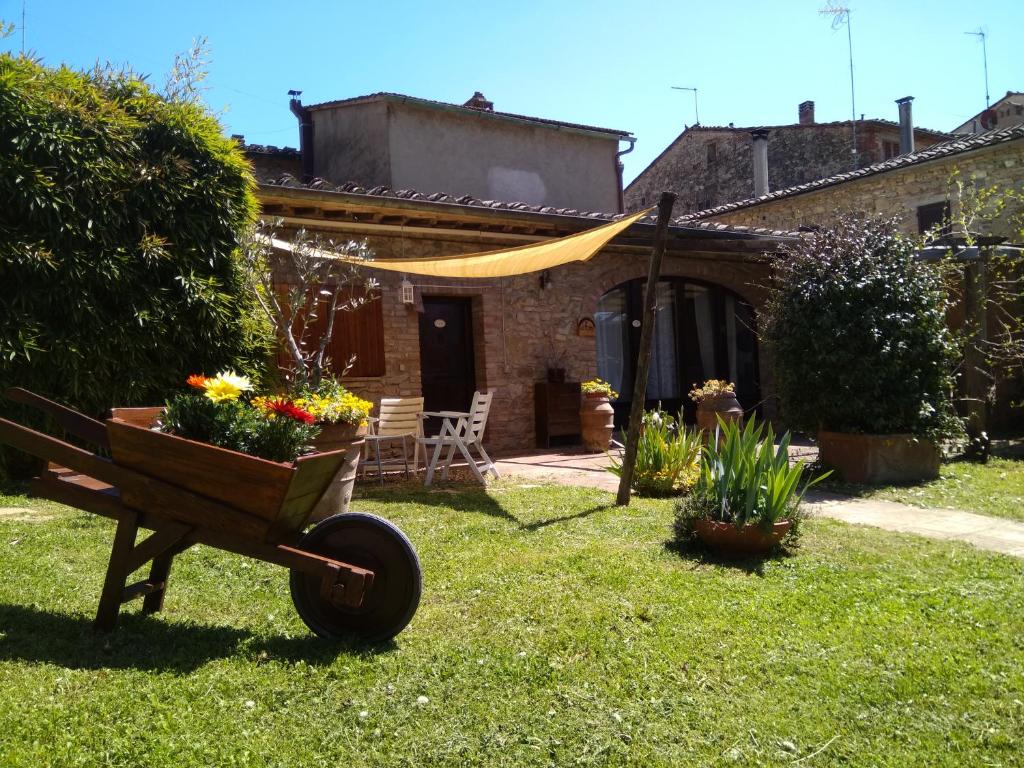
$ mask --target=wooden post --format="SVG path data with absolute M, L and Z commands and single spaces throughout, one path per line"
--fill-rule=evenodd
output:
M 625 451 L 616 502 L 620 506 L 629 505 L 631 487 L 643 414 L 651 351 L 656 321 L 657 299 L 656 287 L 660 277 L 661 265 L 666 247 L 667 232 L 676 195 L 670 192 L 662 192 L 659 202 L 654 239 L 644 297 L 644 308 L 639 349 L 635 374 Z
M 985 344 L 987 340 L 987 286 L 986 263 L 990 249 L 982 246 L 978 251 L 978 260 L 966 263 L 964 279 L 964 297 L 965 323 L 968 334 L 968 341 L 964 354 L 964 392 L 967 402 L 967 431 L 970 438 L 978 438 L 987 428 L 987 393 L 989 378 L 985 357 Z

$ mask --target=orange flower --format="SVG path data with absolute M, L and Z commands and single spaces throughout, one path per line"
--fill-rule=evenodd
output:
M 198 389 L 204 389 L 207 379 L 205 376 L 198 374 L 193 374 L 188 377 L 187 384 L 192 387 Z

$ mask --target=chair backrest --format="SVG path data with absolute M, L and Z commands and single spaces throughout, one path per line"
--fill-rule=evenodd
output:
M 474 393 L 472 403 L 467 420 L 467 429 L 464 438 L 467 443 L 482 440 L 488 417 L 491 403 L 494 392 L 482 393 L 478 391 Z
M 420 435 L 422 423 L 418 417 L 424 408 L 424 397 L 406 397 L 404 398 L 382 398 L 380 402 L 379 415 L 379 420 L 376 426 L 376 434 L 381 436 L 405 434 Z

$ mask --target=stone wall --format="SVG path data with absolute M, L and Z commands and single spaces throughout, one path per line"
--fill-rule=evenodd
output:
M 633 211 L 656 202 L 662 190 L 674 191 L 679 195 L 675 210 L 680 214 L 696 212 L 727 203 L 750 198 L 754 195 L 750 128 L 731 128 L 696 127 L 687 130 L 625 189 L 626 210 Z M 781 189 L 852 170 L 850 123 L 818 124 L 771 127 L 768 139 L 768 166 L 769 190 Z M 885 159 L 884 142 L 898 143 L 899 131 L 896 125 L 878 121 L 864 121 L 858 125 L 858 168 Z M 935 142 L 939 137 L 929 132 L 915 133 L 916 148 L 921 149 Z
M 1013 141 L 972 152 L 941 158 L 859 178 L 821 189 L 752 205 L 709 217 L 705 220 L 735 225 L 764 226 L 792 230 L 803 226 L 826 225 L 843 212 L 875 213 L 901 217 L 908 233 L 917 233 L 916 209 L 921 205 L 949 200 L 950 182 L 955 170 L 963 181 L 973 183 L 980 187 L 998 186 L 1019 188 L 1024 182 L 1024 141 Z
M 599 297 L 620 283 L 647 275 L 647 249 L 608 249 L 584 264 L 573 264 L 551 270 L 551 287 L 541 289 L 538 274 L 476 281 L 410 276 L 419 295 L 465 296 L 472 298 L 477 389 L 495 391 L 485 442 L 500 455 L 535 447 L 533 383 L 544 379 L 552 345 L 564 351 L 568 379 L 580 381 L 596 376 L 596 339 L 576 336 L 576 324 L 581 317 L 593 317 Z M 399 296 L 400 273 L 376 272 L 382 287 L 381 304 L 385 341 L 385 373 L 382 377 L 345 379 L 347 387 L 378 404 L 381 396 L 411 396 L 420 395 L 419 315 L 414 306 L 401 304 Z M 699 279 L 728 287 L 756 307 L 760 305 L 766 272 L 763 265 L 722 254 L 667 254 L 662 274 Z M 367 239 L 378 258 L 442 256 L 488 249 L 496 246 L 443 240 L 372 236 Z M 770 391 L 771 384 L 762 355 L 762 393 Z

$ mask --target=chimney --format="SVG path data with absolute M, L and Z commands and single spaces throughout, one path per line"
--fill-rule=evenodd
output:
M 799 125 L 813 125 L 815 121 L 814 107 L 815 107 L 814 101 L 809 100 L 802 102 L 798 106 Z
M 463 106 L 484 111 L 494 112 L 494 105 L 492 101 L 487 100 L 481 92 L 476 91 L 471 98 L 464 103 Z
M 910 96 L 895 100 L 899 110 L 899 133 L 900 155 L 915 152 L 913 123 L 912 116 L 912 105 L 913 97 Z
M 302 104 L 299 98 L 301 91 L 289 91 L 290 98 L 289 108 L 299 121 L 299 147 L 300 153 L 302 182 L 307 184 L 313 180 L 313 125 L 310 113 Z
M 769 190 L 768 183 L 768 162 L 767 149 L 769 129 L 756 129 L 751 131 L 753 164 L 754 190 L 754 197 L 760 197 L 767 194 Z

